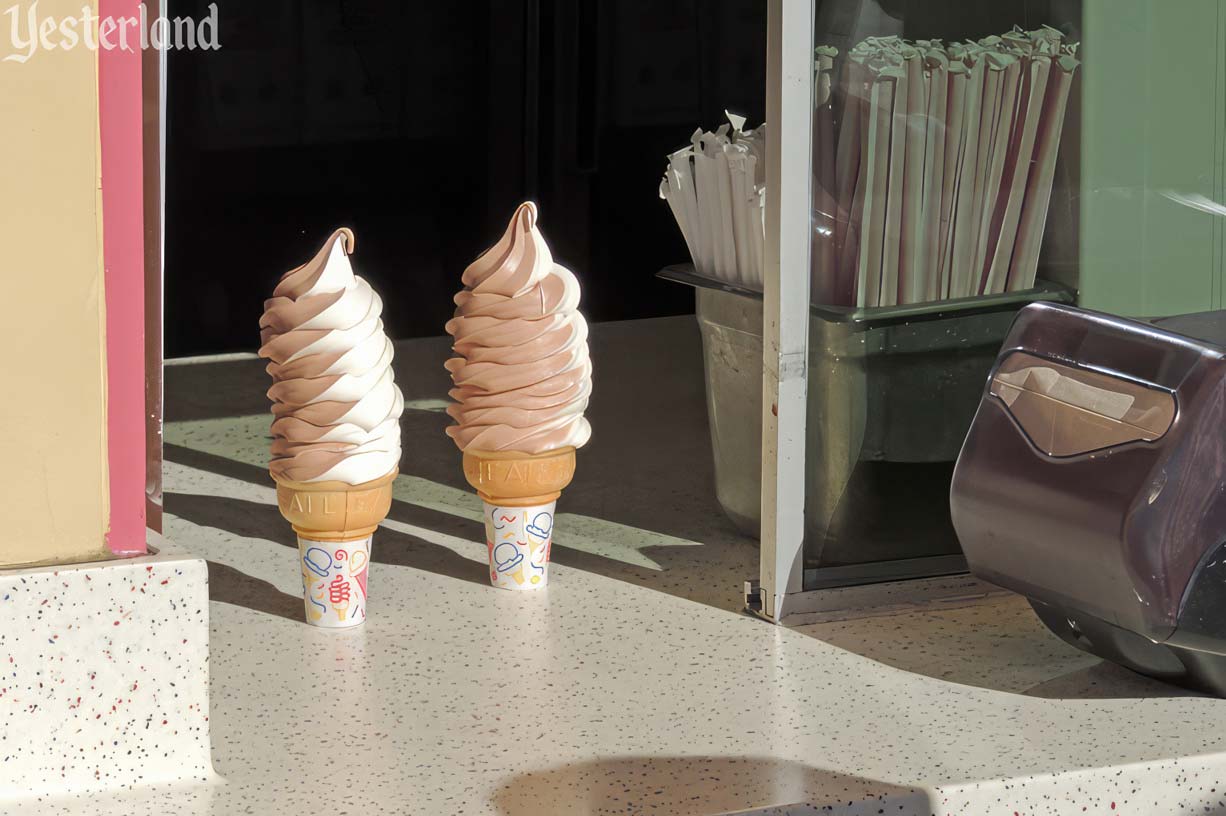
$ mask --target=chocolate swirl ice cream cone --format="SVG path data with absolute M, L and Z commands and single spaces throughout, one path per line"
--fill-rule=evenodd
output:
M 278 507 L 298 535 L 308 622 L 339 628 L 365 621 L 366 571 L 372 534 L 388 512 L 401 451 L 399 421 L 404 401 L 392 375 L 393 346 L 383 330 L 381 299 L 362 278 L 354 275 L 349 259 L 355 245 L 352 231 L 339 228 L 309 262 L 285 274 L 266 304 L 261 323 L 261 356 L 270 360 L 267 369 L 274 382 L 269 391 L 273 415 L 270 472 L 277 484 Z M 330 580 L 326 599 L 312 594 L 308 585 Z M 357 576 L 347 565 L 356 556 L 364 567 Z
M 587 323 L 577 308 L 580 297 L 579 283 L 571 272 L 555 262 L 537 226 L 537 206 L 530 202 L 519 206 L 502 238 L 463 272 L 464 289 L 455 296 L 456 314 L 445 328 L 453 337 L 456 356 L 446 362 L 455 386 L 450 393 L 455 402 L 447 411 L 456 423 L 446 430 L 463 452 L 464 475 L 484 501 L 492 583 L 508 589 L 530 589 L 545 585 L 555 503 L 575 473 L 575 450 L 587 442 L 592 430 L 583 415 L 592 389 Z

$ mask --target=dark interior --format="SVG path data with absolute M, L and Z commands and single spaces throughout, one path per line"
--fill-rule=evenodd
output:
M 384 294 L 389 334 L 398 338 L 441 334 L 464 266 L 497 237 L 517 202 L 532 197 L 541 204 L 543 230 L 558 260 L 576 271 L 584 286 L 583 310 L 593 322 L 692 312 L 691 290 L 654 279 L 662 265 L 688 259 L 683 241 L 657 189 L 667 154 L 684 144 L 697 124 L 714 129 L 730 107 L 757 123 L 764 117 L 766 4 L 760 0 L 601 0 L 500 0 L 496 2 L 426 3 L 377 0 L 218 0 L 221 50 L 180 51 L 169 57 L 166 285 L 166 357 L 255 349 L 261 304 L 282 272 L 306 260 L 336 225 L 351 225 L 357 234 L 356 269 Z M 204 16 L 208 0 L 178 0 L 171 13 Z

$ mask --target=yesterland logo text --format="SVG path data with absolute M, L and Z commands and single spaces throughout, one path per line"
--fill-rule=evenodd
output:
M 165 50 L 220 50 L 217 4 L 208 5 L 208 15 L 199 20 L 188 17 L 169 18 L 161 14 L 150 21 L 145 3 L 140 3 L 138 13 L 130 16 L 99 16 L 90 4 L 83 6 L 80 15 L 60 17 L 40 14 L 36 0 L 27 6 L 19 4 L 8 7 L 3 13 L 7 20 L 7 27 L 0 20 L 0 28 L 8 28 L 9 50 L 1 59 L 5 62 L 25 63 L 40 53 L 84 47 L 90 50 L 119 50 L 133 52 L 146 49 Z M 0 49 L 4 39 L 0 36 Z

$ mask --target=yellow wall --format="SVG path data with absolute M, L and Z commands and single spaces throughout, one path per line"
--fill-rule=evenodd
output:
M 79 560 L 105 556 L 106 499 L 104 303 L 98 171 L 99 161 L 96 54 L 81 46 L 68 51 L 38 52 L 24 64 L 0 61 L 0 289 L 0 383 L 0 423 L 3 451 L 0 461 L 0 565 Z M 37 7 L 40 17 L 81 16 L 82 0 L 41 0 Z M 12 51 L 6 36 L 0 44 L 0 57 Z M 6 35 L 10 18 L 2 19 Z

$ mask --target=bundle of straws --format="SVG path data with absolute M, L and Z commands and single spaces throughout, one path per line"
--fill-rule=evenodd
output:
M 896 37 L 869 38 L 856 45 L 836 69 L 837 51 L 826 46 L 816 50 L 813 143 L 814 194 L 812 296 L 815 303 L 867 307 L 934 301 L 1033 288 L 1069 91 L 1076 66 L 1076 44 L 1064 42 L 1060 31 L 1047 27 L 1029 33 L 1020 29 L 974 42 L 945 44 L 938 40 L 906 41 Z M 675 177 L 696 173 L 686 162 L 698 154 L 698 145 L 670 156 L 669 175 L 660 190 L 674 212 L 703 209 L 701 188 Z M 746 266 L 713 263 L 710 255 L 700 255 L 686 236 L 698 273 L 746 286 L 761 286 L 761 255 Z M 715 214 L 709 220 L 715 229 L 735 219 Z M 722 202 L 716 198 L 706 205 L 718 209 Z M 721 238 L 706 236 L 708 242 L 719 246 Z
M 704 132 L 700 127 L 691 135 L 691 144 L 669 156 L 669 164 L 659 188 L 660 197 L 667 201 L 685 240 L 698 274 L 761 290 L 764 229 L 765 186 L 765 127 L 744 131 L 745 118 L 725 112 L 730 121 L 713 132 Z

